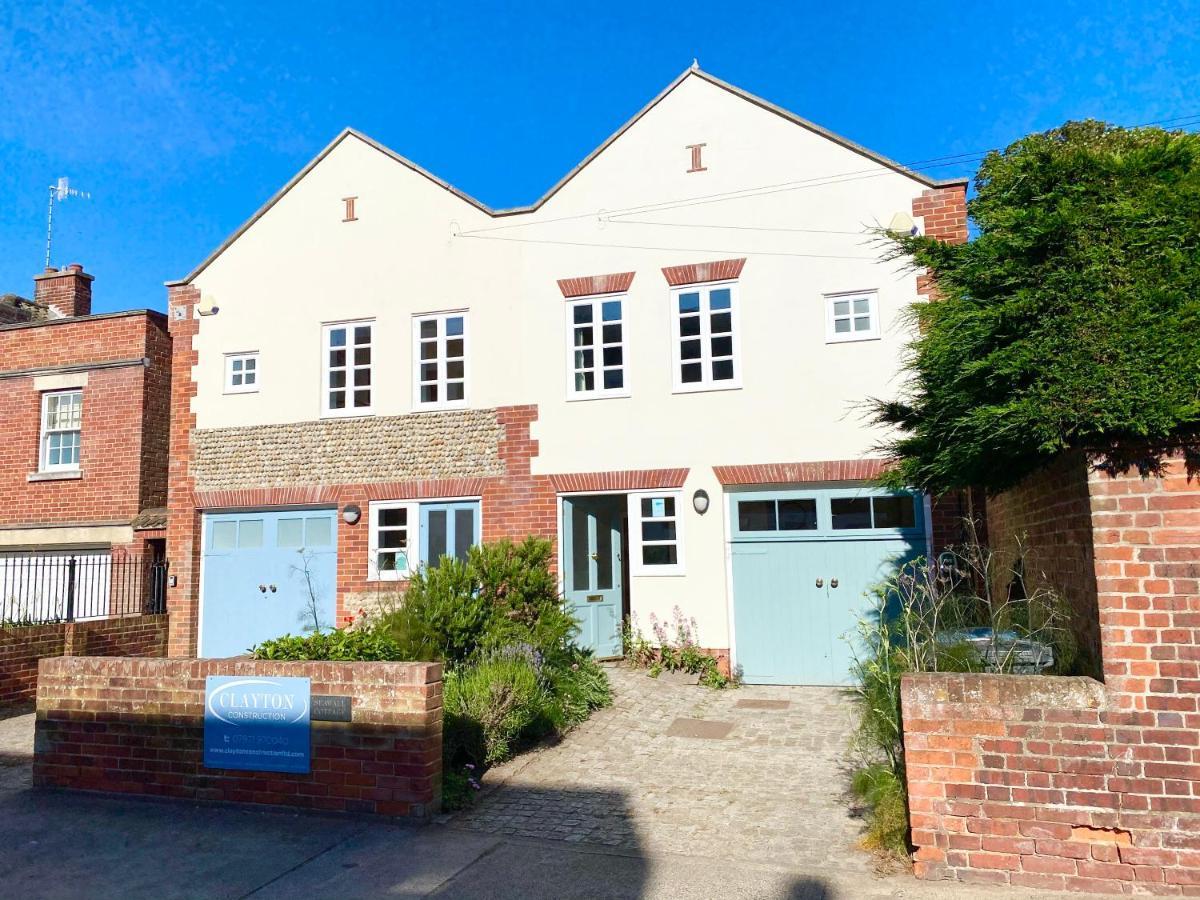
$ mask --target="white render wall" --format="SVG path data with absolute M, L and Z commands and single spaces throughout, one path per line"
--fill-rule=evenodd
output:
M 411 317 L 417 313 L 468 308 L 468 402 L 475 407 L 536 403 L 541 414 L 532 435 L 541 442 L 534 474 L 689 466 L 691 471 L 682 494 L 686 566 L 683 577 L 635 577 L 630 596 L 643 625 L 651 612 L 666 618 L 676 602 L 699 621 L 702 643 L 729 647 L 724 510 L 712 465 L 843 459 L 868 455 L 883 434 L 864 423 L 863 400 L 895 394 L 903 341 L 902 311 L 916 299 L 915 277 L 898 263 L 883 263 L 865 229 L 906 211 L 926 186 L 698 77 L 688 77 L 534 213 L 494 218 L 368 144 L 350 135 L 194 279 L 203 297 L 219 305 L 219 314 L 203 318 L 196 342 L 198 392 L 193 404 L 199 428 L 307 421 L 319 418 L 321 323 L 346 319 L 375 318 L 374 413 L 385 416 L 412 412 Z M 742 390 L 672 394 L 670 294 L 661 267 L 747 257 L 739 283 Z M 635 270 L 625 303 L 626 381 L 631 397 L 567 402 L 566 308 L 557 279 Z M 878 290 L 882 339 L 826 345 L 823 292 Z M 223 354 L 251 350 L 260 351 L 259 393 L 223 395 Z M 629 214 L 635 208 L 781 185 L 801 188 Z M 693 513 L 690 498 L 701 487 L 713 501 L 705 517 Z M 692 143 L 703 143 L 704 173 L 687 173 Z M 357 196 L 357 222 L 342 222 L 345 196 Z

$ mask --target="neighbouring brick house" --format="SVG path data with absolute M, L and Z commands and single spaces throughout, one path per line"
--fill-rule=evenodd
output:
M 602 656 L 619 655 L 621 617 L 671 619 L 675 607 L 698 622 L 700 643 L 754 682 L 837 683 L 847 676 L 850 646 L 841 638 L 868 604 L 867 590 L 896 564 L 951 534 L 957 501 L 931 507 L 926 497 L 870 487 L 884 463 L 871 451 L 882 435 L 863 423 L 857 404 L 892 391 L 906 338 L 903 311 L 932 291 L 924 279 L 884 259 L 870 232 L 878 223 L 958 241 L 966 239 L 965 182 L 942 182 L 891 161 L 694 68 L 686 71 L 536 203 L 519 209 L 493 210 L 358 132 L 346 130 L 189 275 L 168 287 L 174 348 L 170 520 L 172 654 L 229 655 L 282 632 L 338 622 L 402 589 L 410 571 L 481 541 L 535 534 L 554 540 L 564 593 L 583 625 L 581 640 Z
M 146 309 L 93 315 L 91 311 L 92 280 L 78 264 L 36 275 L 32 301 L 10 294 L 0 298 L 0 523 L 0 621 L 65 618 L 69 583 L 74 616 L 119 613 L 145 588 L 143 575 L 116 561 L 162 559 L 165 555 L 171 344 L 164 315 Z
M 1111 476 L 1092 471 L 1080 457 L 1067 457 L 987 503 L 990 538 L 1001 552 L 1011 552 L 1015 538 L 1022 537 L 1026 577 L 1047 583 L 1070 601 L 1086 659 L 1096 662 L 1098 678 L 926 674 L 906 678 L 903 688 L 904 733 L 918 876 L 1044 888 L 1177 896 L 1200 896 L 1200 483 L 1185 474 L 1182 460 L 1173 460 L 1163 477 Z

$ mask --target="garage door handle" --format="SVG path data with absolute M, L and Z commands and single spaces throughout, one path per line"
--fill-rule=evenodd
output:
M 267 590 L 267 586 L 265 584 L 261 584 L 257 586 L 260 591 L 260 592 L 265 594 Z
M 824 586 L 824 580 L 821 578 L 817 578 L 815 582 L 815 587 L 820 588 Z
M 831 588 L 835 588 L 835 590 L 838 586 L 838 579 L 836 578 L 832 578 L 830 582 L 830 584 Z
M 272 584 L 268 586 L 271 593 L 276 593 L 277 589 L 276 585 Z

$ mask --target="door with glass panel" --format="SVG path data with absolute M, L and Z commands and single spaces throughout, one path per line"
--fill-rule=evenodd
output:
M 580 626 L 579 644 L 592 649 L 598 658 L 618 657 L 622 653 L 620 632 L 623 604 L 623 540 L 626 500 L 625 496 L 564 497 L 562 534 L 565 597 Z
M 422 504 L 420 508 L 420 563 L 434 568 L 445 557 L 449 556 L 465 561 L 471 546 L 480 543 L 480 505 L 478 501 Z
M 334 510 L 300 510 L 205 514 L 204 519 L 203 565 L 201 591 L 201 627 L 198 654 L 209 657 L 242 655 L 259 642 L 289 634 L 299 634 L 334 627 L 336 610 L 336 514 Z

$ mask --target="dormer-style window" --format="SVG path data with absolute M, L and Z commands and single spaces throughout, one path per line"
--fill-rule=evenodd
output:
M 326 416 L 343 416 L 366 415 L 372 412 L 373 321 L 358 321 L 323 325 L 322 414 Z

